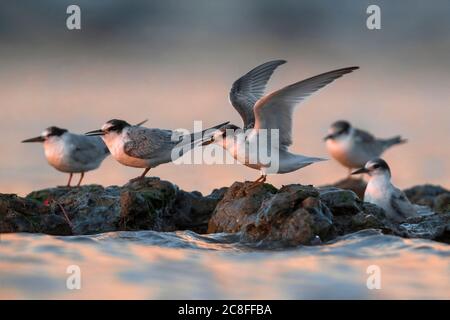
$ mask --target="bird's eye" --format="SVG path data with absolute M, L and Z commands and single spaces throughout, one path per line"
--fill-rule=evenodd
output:
M 373 169 L 376 169 L 380 167 L 380 165 L 376 164 L 374 166 L 373 164 Z

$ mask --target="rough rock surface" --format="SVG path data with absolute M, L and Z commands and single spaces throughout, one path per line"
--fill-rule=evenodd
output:
M 98 185 L 87 185 L 77 188 L 61 187 L 41 190 L 30 193 L 25 199 L 16 197 L 17 201 L 29 204 L 29 211 L 39 219 L 43 210 L 59 218 L 63 218 L 70 226 L 71 234 L 90 234 L 120 230 L 146 230 L 167 231 L 184 230 L 188 229 L 200 233 L 206 232 L 208 221 L 214 209 L 224 193 L 224 189 L 216 190 L 210 195 L 205 197 L 198 192 L 186 192 L 169 182 L 154 178 L 146 178 L 139 181 L 128 183 L 122 187 L 114 186 L 105 188 Z M 49 233 L 44 229 L 22 227 L 21 231 Z M 5 225 L 0 232 L 9 232 L 15 230 Z M 35 211 L 31 204 L 35 205 L 40 211 Z
M 0 232 L 35 232 L 59 235 L 90 234 L 121 230 L 151 230 L 162 231 L 191 230 L 198 233 L 217 232 L 238 233 L 244 242 L 276 243 L 280 245 L 318 244 L 352 232 L 367 229 L 379 229 L 383 232 L 409 238 L 424 238 L 450 243 L 450 192 L 440 187 L 427 185 L 413 187 L 405 191 L 413 203 L 429 206 L 435 213 L 428 210 L 428 214 L 410 219 L 400 224 L 389 221 L 381 208 L 362 201 L 354 191 L 333 186 L 318 188 L 296 184 L 288 185 L 278 189 L 269 184 L 254 184 L 250 182 L 235 182 L 231 187 L 214 190 L 210 195 L 204 196 L 198 192 L 187 192 L 179 189 L 176 185 L 158 178 L 147 178 L 121 186 L 104 187 L 97 185 L 88 185 L 77 188 L 60 187 L 35 191 L 24 198 L 13 195 L 0 194 Z M 361 187 L 361 180 L 350 179 Z
M 37 202 L 19 197 L 11 194 L 0 194 L 0 232 L 24 232 L 45 233 L 55 235 L 69 235 L 73 233 L 67 220 L 63 217 L 55 214 L 47 207 Z
M 410 188 L 404 191 L 407 197 L 414 203 L 420 205 L 424 205 L 430 207 L 434 212 L 441 213 L 450 212 L 450 191 L 443 188 L 439 186 L 430 185 L 421 185 Z
M 341 189 L 350 190 L 354 192 L 360 199 L 364 199 L 364 194 L 367 183 L 363 178 L 358 178 L 351 176 L 337 182 L 332 185 L 328 185 L 323 187 L 335 187 Z
M 382 209 L 372 204 L 363 202 L 353 191 L 330 187 L 315 188 L 311 186 L 291 185 L 285 186 L 278 190 L 270 185 L 260 185 L 254 186 L 250 183 L 235 183 L 225 194 L 223 198 L 218 204 L 209 223 L 208 232 L 241 232 L 243 241 L 281 242 L 286 245 L 315 244 L 333 239 L 338 236 L 366 229 L 380 229 L 385 233 L 410 238 L 425 238 L 449 243 L 450 233 L 448 201 L 439 201 L 439 208 L 444 208 L 445 212 L 425 215 L 408 220 L 401 224 L 396 223 L 389 220 Z M 420 196 L 413 200 L 420 203 Z M 438 196 L 446 193 L 441 192 Z

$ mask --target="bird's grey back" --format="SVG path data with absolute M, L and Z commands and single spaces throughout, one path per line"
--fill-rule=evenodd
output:
M 406 141 L 402 139 L 398 136 L 392 138 L 384 139 L 377 138 L 368 132 L 360 129 L 354 128 L 354 134 L 355 142 L 359 148 L 363 149 L 366 153 L 371 155 L 371 157 L 377 157 L 381 155 L 386 149 L 396 144 L 402 143 Z
M 109 155 L 109 151 L 105 144 L 101 138 L 97 136 L 88 136 L 69 133 L 67 135 L 67 141 L 70 145 L 73 151 L 73 156 L 74 160 L 80 163 L 86 164 L 103 160 L 107 156 Z
M 134 126 L 129 128 L 128 127 L 126 141 L 124 145 L 124 152 L 128 155 L 132 157 L 143 159 L 157 158 L 164 154 L 170 153 L 173 148 L 177 145 L 179 141 L 173 141 L 172 139 L 173 131 L 160 129 L 139 127 Z

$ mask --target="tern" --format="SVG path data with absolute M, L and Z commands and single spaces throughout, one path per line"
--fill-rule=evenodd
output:
M 387 163 L 382 159 L 378 158 L 367 162 L 364 167 L 353 172 L 352 174 L 360 174 L 365 173 L 369 174 L 370 178 L 365 191 L 364 197 L 364 201 L 372 203 L 384 209 L 387 217 L 392 220 L 398 222 L 402 222 L 407 218 L 417 216 L 417 212 L 404 193 L 399 189 L 394 186 L 391 182 L 391 172 Z
M 228 122 L 219 125 L 193 134 L 185 134 L 176 131 L 164 129 L 142 127 L 141 123 L 137 125 L 131 125 L 124 120 L 112 119 L 104 124 L 101 129 L 88 132 L 85 135 L 92 136 L 101 136 L 112 155 L 118 162 L 126 166 L 138 168 L 144 168 L 144 172 L 138 177 L 130 181 L 143 179 L 150 169 L 165 163 L 173 162 L 180 157 L 187 151 L 202 143 L 204 138 L 204 134 L 209 138 L 205 133 L 210 132 L 214 132 L 218 129 L 228 124 Z M 173 152 L 175 148 L 181 152 Z
M 89 137 L 82 135 L 72 133 L 65 129 L 53 126 L 43 131 L 40 136 L 21 141 L 25 143 L 39 142 L 43 143 L 46 158 L 49 164 L 59 171 L 70 174 L 67 186 L 70 187 L 72 177 L 74 173 L 82 173 L 77 185 L 79 187 L 84 177 L 84 173 L 98 168 L 104 159 L 109 155 L 109 151 L 103 141 L 98 137 Z
M 362 167 L 370 160 L 380 157 L 383 152 L 392 146 L 407 142 L 401 136 L 397 136 L 386 139 L 378 139 L 368 132 L 355 128 L 347 121 L 340 120 L 332 124 L 325 139 L 327 149 L 331 156 L 344 166 L 348 168 L 350 173 L 352 169 Z
M 261 175 L 254 183 L 265 182 L 268 173 L 287 173 L 292 172 L 316 162 L 326 160 L 321 158 L 305 156 L 289 152 L 288 148 L 292 143 L 292 122 L 294 107 L 311 94 L 342 76 L 355 70 L 360 67 L 348 67 L 327 72 L 290 85 L 266 95 L 264 93 L 268 80 L 276 68 L 287 62 L 283 60 L 273 60 L 265 63 L 253 69 L 233 83 L 229 96 L 230 102 L 241 116 L 244 123 L 243 129 L 231 124 L 223 127 L 210 140 L 205 142 L 204 145 L 214 142 L 230 152 L 233 157 L 241 163 L 251 168 L 260 170 Z M 266 139 L 270 140 L 270 146 L 268 143 L 266 149 L 252 146 Z M 270 162 L 262 161 L 260 154 L 261 150 L 271 157 Z M 278 134 L 278 141 L 273 142 L 271 138 L 273 133 Z

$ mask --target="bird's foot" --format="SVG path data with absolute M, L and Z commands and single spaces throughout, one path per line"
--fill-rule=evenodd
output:
M 264 184 L 266 180 L 266 176 L 265 175 L 261 175 L 263 176 L 260 176 L 257 180 L 253 181 L 252 185 L 249 187 L 251 188 L 255 187 L 261 184 Z

